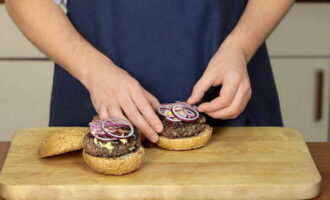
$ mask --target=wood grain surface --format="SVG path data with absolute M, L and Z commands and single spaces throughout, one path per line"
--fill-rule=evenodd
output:
M 25 129 L 17 132 L 12 143 L 8 156 L 0 176 L 0 192 L 7 199 L 132 199 L 266 199 L 305 199 L 314 197 L 319 193 L 320 176 L 305 144 L 300 133 L 292 129 L 284 128 L 216 128 L 210 142 L 206 147 L 193 151 L 176 152 L 163 150 L 151 145 L 146 145 L 146 155 L 143 167 L 135 173 L 119 177 L 101 175 L 88 168 L 82 159 L 80 151 L 41 160 L 37 159 L 37 147 L 43 138 L 62 128 Z

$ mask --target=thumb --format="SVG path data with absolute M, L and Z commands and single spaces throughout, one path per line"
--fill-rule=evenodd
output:
M 191 95 L 187 101 L 188 104 L 194 104 L 200 101 L 204 95 L 207 90 L 212 86 L 212 81 L 211 77 L 207 76 L 204 74 L 195 85 L 193 88 L 192 94 Z

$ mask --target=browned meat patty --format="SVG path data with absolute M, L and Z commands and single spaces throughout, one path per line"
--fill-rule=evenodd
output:
M 158 134 L 161 136 L 169 138 L 177 138 L 190 137 L 198 135 L 200 133 L 205 130 L 206 126 L 205 121 L 206 123 L 206 120 L 204 116 L 200 116 L 196 121 L 190 122 L 172 122 L 168 120 L 164 117 L 160 116 L 162 122 L 164 126 L 164 131 Z
M 105 147 L 100 146 L 102 145 L 96 144 L 94 143 L 94 139 L 93 135 L 90 133 L 85 136 L 84 141 L 84 151 L 90 155 L 98 157 L 117 157 L 134 152 L 141 146 L 141 143 L 139 133 L 135 134 L 129 138 L 128 138 L 126 143 L 123 142 L 119 140 L 111 141 L 110 141 L 113 148 L 110 150 Z M 103 144 L 107 144 L 107 142 L 104 142 L 98 141 Z

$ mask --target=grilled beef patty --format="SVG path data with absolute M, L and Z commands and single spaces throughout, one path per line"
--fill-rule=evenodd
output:
M 200 116 L 196 121 L 190 122 L 172 122 L 168 120 L 164 117 L 160 116 L 162 122 L 164 126 L 164 131 L 158 134 L 161 136 L 172 139 L 177 138 L 189 137 L 196 136 L 200 133 L 205 130 L 206 126 L 205 121 L 206 123 L 206 120 L 204 116 Z
M 117 157 L 134 152 L 141 146 L 141 143 L 139 133 L 135 134 L 132 136 L 126 139 L 122 140 L 116 140 L 107 142 L 103 142 L 96 139 L 97 143 L 97 145 L 94 141 L 95 137 L 90 133 L 85 136 L 84 141 L 84 151 L 90 155 L 92 156 L 101 157 L 113 157 L 111 158 Z M 111 148 L 107 148 L 102 145 L 110 145 L 107 143 L 111 143 Z

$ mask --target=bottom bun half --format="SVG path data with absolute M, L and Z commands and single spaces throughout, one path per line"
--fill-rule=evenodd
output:
M 206 126 L 205 130 L 196 136 L 183 138 L 177 138 L 173 139 L 160 136 L 158 141 L 156 144 L 160 147 L 171 150 L 190 150 L 199 148 L 205 146 L 212 134 L 213 129 L 211 126 L 207 125 Z
M 89 166 L 95 170 L 100 173 L 112 175 L 121 175 L 125 174 L 130 173 L 138 169 L 141 165 L 143 160 L 144 154 L 144 150 L 142 146 L 137 150 L 138 151 L 129 154 L 114 158 L 95 157 L 90 155 L 84 151 L 83 152 L 83 157 L 88 166 Z

